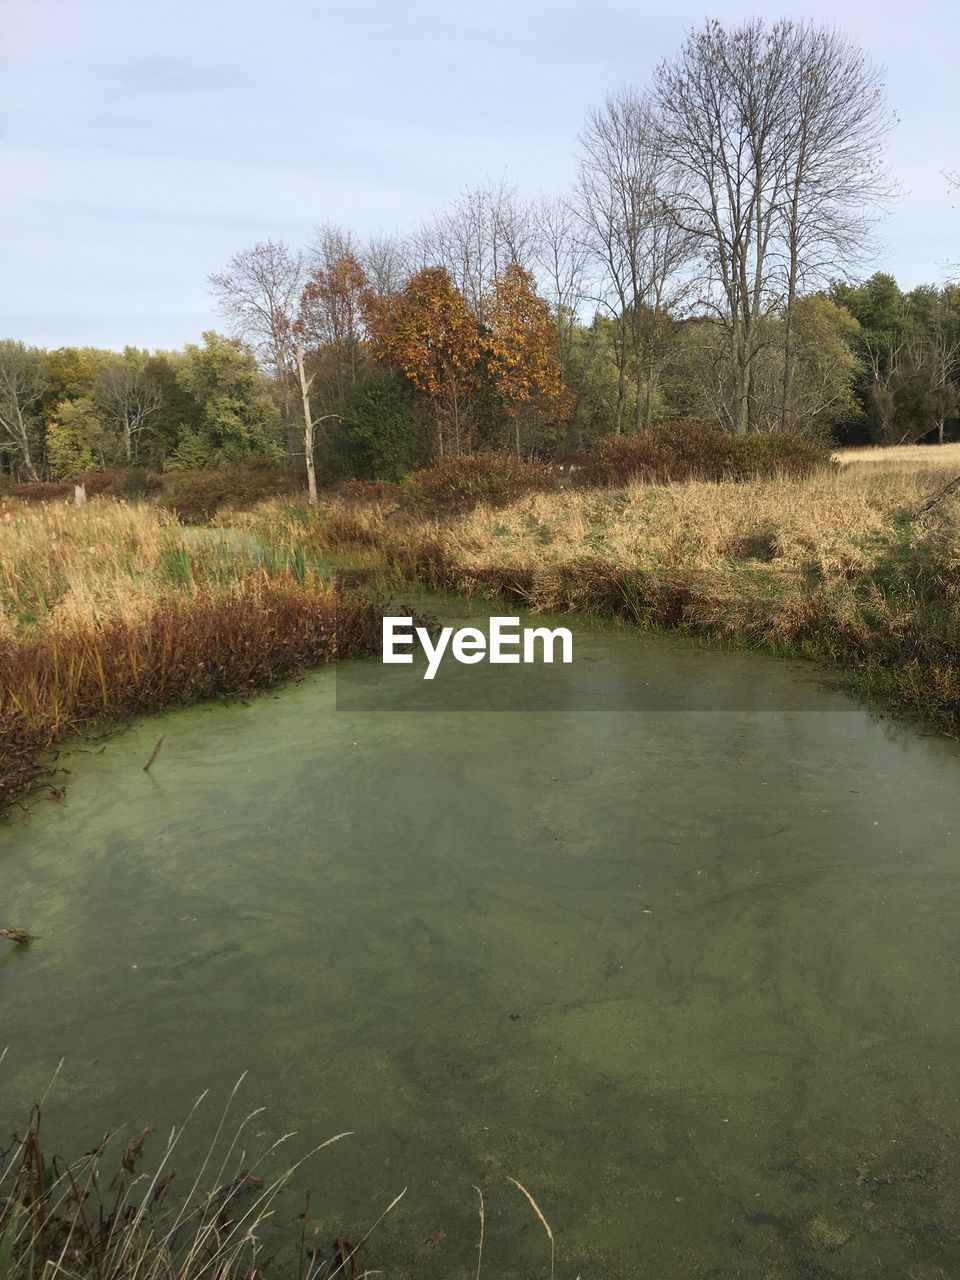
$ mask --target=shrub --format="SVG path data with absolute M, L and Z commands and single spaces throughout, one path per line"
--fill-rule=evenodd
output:
M 294 492 L 300 487 L 296 477 L 288 468 L 261 463 L 239 463 L 208 471 L 172 471 L 163 476 L 160 504 L 176 513 L 182 524 L 195 524 L 207 522 L 226 505 L 250 506 L 266 498 Z
M 556 469 L 546 464 L 523 462 L 509 455 L 482 453 L 446 458 L 429 468 L 418 471 L 411 477 L 407 492 L 408 500 L 417 507 L 435 510 L 454 510 L 468 508 L 482 503 L 492 506 L 502 506 L 533 492 L 547 492 L 558 488 L 560 478 Z
M 109 490 L 111 496 L 131 501 L 137 501 L 142 500 L 159 491 L 161 487 L 161 477 L 143 468 L 137 467 L 116 473 L 116 478 Z
M 706 423 L 683 421 L 657 425 L 642 435 L 609 437 L 603 440 L 578 473 L 580 483 L 597 486 L 622 486 L 634 481 L 665 483 L 695 479 L 713 481 L 754 478 L 778 474 L 801 476 L 831 464 L 829 452 L 821 446 L 798 436 L 776 433 L 736 436 Z
M 785 475 L 800 477 L 833 465 L 829 450 L 817 442 L 796 435 L 779 433 L 756 433 L 748 435 L 731 437 L 733 448 L 731 474 L 737 479 L 746 479 L 772 475 Z

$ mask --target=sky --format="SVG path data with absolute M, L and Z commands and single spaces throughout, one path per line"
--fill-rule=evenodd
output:
M 960 4 L 953 0 L 804 3 L 613 0 L 384 0 L 163 0 L 0 0 L 0 334 L 45 347 L 70 345 L 177 347 L 220 325 L 206 280 L 237 251 L 269 237 L 303 245 L 317 224 L 335 223 L 360 234 L 415 228 L 471 185 L 504 178 L 526 196 L 563 191 L 574 177 L 577 135 L 588 112 L 619 86 L 647 84 L 658 62 L 677 53 L 686 31 L 712 16 L 728 23 L 748 17 L 814 19 L 834 24 L 884 67 L 888 101 L 898 118 L 888 157 L 902 194 L 881 229 L 882 252 L 875 267 L 893 272 L 904 287 L 947 279 L 960 256 L 960 197 L 951 195 L 941 171 L 960 168 L 956 107 Z

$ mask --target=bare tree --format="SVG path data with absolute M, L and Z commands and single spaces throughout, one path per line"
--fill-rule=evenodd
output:
M 211 275 L 210 283 L 222 314 L 230 321 L 235 334 L 250 343 L 262 364 L 274 377 L 281 409 L 289 431 L 292 397 L 292 383 L 295 366 L 292 329 L 297 313 L 305 275 L 303 253 L 289 249 L 284 243 L 267 240 L 235 255 L 224 272 Z
M 383 296 L 400 291 L 413 272 L 410 243 L 398 234 L 379 234 L 370 238 L 358 255 L 370 287 L 376 294 Z
M 769 28 L 754 19 L 729 32 L 716 21 L 689 35 L 676 62 L 661 64 L 656 74 L 655 88 L 663 150 L 687 176 L 676 208 L 679 224 L 701 239 L 708 284 L 716 284 L 720 295 L 717 310 L 726 327 L 734 384 L 730 418 L 734 431 L 744 432 L 751 428 L 751 379 L 765 317 L 783 302 L 783 283 L 774 251 L 781 224 L 785 193 L 784 138 L 788 128 L 787 89 L 791 73 L 792 27 L 780 22 Z
M 1 340 L 0 345 L 0 454 L 12 458 L 29 480 L 36 481 L 39 477 L 31 443 L 38 430 L 38 411 L 45 384 L 40 352 L 12 340 Z
M 883 100 L 881 75 L 858 47 L 834 30 L 808 22 L 783 29 L 789 68 L 784 85 L 787 110 L 783 138 L 784 188 L 782 233 L 786 271 L 782 429 L 793 430 L 795 423 L 794 385 L 796 365 L 795 306 L 799 290 L 808 291 L 861 263 L 874 245 L 873 223 L 893 191 L 884 167 L 884 150 L 893 119 Z
M 586 245 L 599 268 L 596 300 L 610 312 L 614 321 L 618 377 L 615 429 L 618 433 L 623 427 L 629 362 L 634 364 L 635 424 L 638 431 L 651 422 L 653 397 L 665 346 L 663 329 L 666 313 L 678 304 L 687 285 L 680 272 L 692 254 L 693 234 L 676 215 L 674 207 L 683 170 L 662 150 L 649 99 L 623 89 L 591 115 L 581 137 L 577 206 Z
M 950 333 L 941 322 L 926 339 L 927 350 L 925 362 L 929 369 L 929 402 L 938 435 L 938 444 L 944 444 L 946 421 L 955 415 L 960 399 L 960 387 L 957 383 L 958 365 L 960 361 L 960 339 Z
M 536 229 L 534 257 L 537 275 L 543 290 L 553 309 L 558 332 L 562 365 L 565 371 L 569 369 L 573 336 L 581 305 L 585 296 L 585 276 L 588 254 L 579 219 L 569 199 L 563 196 L 550 197 L 544 196 L 534 206 L 532 213 Z
M 729 416 L 735 431 L 746 431 L 758 424 L 750 380 L 770 329 L 765 319 L 781 309 L 785 317 L 780 425 L 794 425 L 796 349 L 794 310 L 801 289 L 808 289 L 860 258 L 877 212 L 892 192 L 883 167 L 883 150 L 892 119 L 884 105 L 879 74 L 856 47 L 833 30 L 815 24 L 752 20 L 728 31 L 716 21 L 689 35 L 678 59 L 657 69 L 656 92 L 664 148 L 688 175 L 679 214 L 682 223 L 701 237 L 708 280 L 718 287 L 717 310 L 726 326 L 735 386 Z
M 137 464 L 143 436 L 149 429 L 151 419 L 160 411 L 162 396 L 159 386 L 125 358 L 109 362 L 98 374 L 95 386 L 95 400 L 103 421 L 113 426 L 123 443 L 125 457 L 128 464 Z
M 413 251 L 418 267 L 445 266 L 480 321 L 494 281 L 514 261 L 530 267 L 534 255 L 536 228 L 530 207 L 517 196 L 516 188 L 502 181 L 466 190 L 450 208 L 424 227 L 414 239 Z

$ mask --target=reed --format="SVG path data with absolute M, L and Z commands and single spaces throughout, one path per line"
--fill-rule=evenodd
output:
M 276 1251 L 275 1231 L 268 1254 L 264 1248 L 269 1224 L 295 1173 L 320 1152 L 351 1135 L 343 1132 L 322 1141 L 276 1176 L 267 1177 L 267 1151 L 252 1158 L 245 1152 L 251 1122 L 262 1115 L 262 1108 L 253 1111 L 232 1128 L 229 1117 L 242 1077 L 222 1112 L 209 1148 L 194 1173 L 178 1179 L 177 1155 L 185 1131 L 206 1098 L 201 1094 L 186 1123 L 170 1131 L 151 1170 L 141 1170 L 149 1155 L 150 1126 L 125 1137 L 107 1132 L 81 1157 L 69 1161 L 50 1155 L 44 1147 L 41 1105 L 33 1108 L 22 1134 L 15 1133 L 5 1151 L 0 1147 L 0 1276 L 5 1280 L 180 1280 L 245 1280 L 263 1275 Z M 358 1255 L 374 1230 L 402 1198 L 402 1191 L 355 1244 L 347 1234 L 339 1234 L 328 1249 L 301 1247 L 299 1256 L 278 1269 L 297 1280 L 363 1280 Z M 286 1133 L 270 1144 L 270 1157 L 295 1135 Z M 175 1194 L 179 1185 L 186 1185 L 182 1197 Z

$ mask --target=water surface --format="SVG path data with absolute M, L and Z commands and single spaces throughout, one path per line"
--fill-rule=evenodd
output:
M 322 1234 L 361 1233 L 404 1185 L 408 1196 L 370 1241 L 368 1262 L 393 1277 L 470 1275 L 476 1259 L 475 1183 L 487 1197 L 486 1276 L 547 1275 L 547 1239 L 506 1174 L 528 1185 L 556 1230 L 560 1277 L 945 1277 L 960 1274 L 960 1171 L 957 1167 L 960 919 L 960 753 L 952 744 L 879 721 L 842 693 L 820 690 L 815 672 L 763 656 L 721 653 L 625 630 L 565 622 L 577 631 L 572 690 L 562 710 L 470 711 L 487 667 L 455 670 L 437 709 L 413 713 L 386 679 L 376 710 L 349 710 L 332 668 L 247 705 L 208 705 L 145 720 L 111 738 L 102 753 L 73 753 L 66 804 L 44 803 L 0 829 L 1 916 L 43 938 L 0 955 L 0 1114 L 9 1129 L 66 1055 L 46 1112 L 58 1145 L 82 1151 L 115 1124 L 167 1126 L 184 1116 L 202 1087 L 221 1100 L 243 1069 L 245 1105 L 268 1104 L 265 1135 L 296 1127 L 312 1139 L 350 1128 L 356 1136 L 322 1154 L 277 1216 L 293 1224 L 307 1183 Z M 215 1116 L 204 1110 L 184 1151 L 201 1148 Z M 166 741 L 149 774 L 142 768 L 161 732 Z M 652 681 L 655 710 L 637 711 Z M 367 696 L 381 668 L 365 671 Z

